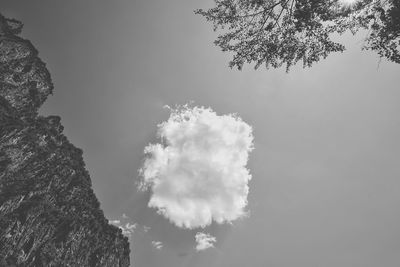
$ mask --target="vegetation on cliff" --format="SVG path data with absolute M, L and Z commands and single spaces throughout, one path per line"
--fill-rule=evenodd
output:
M 82 157 L 82 151 L 72 145 L 62 133 L 63 127 L 60 123 L 60 118 L 56 116 L 43 117 L 38 115 L 38 110 L 53 89 L 50 75 L 44 64 L 38 57 L 38 52 L 29 41 L 18 36 L 23 25 L 18 21 L 0 16 L 0 266 L 129 266 L 129 246 L 127 238 L 123 236 L 120 229 L 109 224 L 91 187 L 91 181 Z

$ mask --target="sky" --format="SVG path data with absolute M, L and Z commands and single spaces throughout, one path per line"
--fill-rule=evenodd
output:
M 216 34 L 203 18 L 193 13 L 193 9 L 212 7 L 212 1 L 178 0 L 53 1 L 1 0 L 0 9 L 5 16 L 21 20 L 24 24 L 22 35 L 34 44 L 51 73 L 55 86 L 54 95 L 49 97 L 40 111 L 42 115 L 59 115 L 65 128 L 64 133 L 74 145 L 83 149 L 83 155 L 92 180 L 94 190 L 108 220 L 119 220 L 124 227 L 128 222 L 132 266 L 139 267 L 266 267 L 316 266 L 333 267 L 394 267 L 400 265 L 400 211 L 397 206 L 400 201 L 400 143 L 398 139 L 400 132 L 400 66 L 380 59 L 373 52 L 361 51 L 363 35 L 339 37 L 348 47 L 347 52 L 332 55 L 307 70 L 297 65 L 287 74 L 284 69 L 272 70 L 254 69 L 250 65 L 239 71 L 227 67 L 230 56 L 212 44 Z M 157 136 L 158 124 L 169 119 L 170 111 L 163 106 L 183 105 L 191 101 L 198 106 L 210 107 L 219 115 L 235 113 L 252 128 L 254 150 L 250 152 L 247 166 L 252 177 L 249 183 L 247 215 L 226 224 L 213 223 L 205 228 L 185 229 L 176 225 L 148 205 L 151 195 L 148 191 L 138 191 L 139 171 L 145 161 L 144 149 L 151 143 L 159 143 Z M 202 250 L 195 248 L 207 246 L 203 238 L 211 238 L 212 246 Z M 204 241 L 196 243 L 196 237 Z

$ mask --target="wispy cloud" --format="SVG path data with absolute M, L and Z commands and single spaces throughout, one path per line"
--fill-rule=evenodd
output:
M 214 243 L 216 242 L 216 238 L 213 236 L 212 236 L 209 234 L 201 232 L 197 232 L 195 238 L 197 244 L 196 246 L 196 250 L 199 251 L 214 247 Z
M 133 222 L 131 218 L 124 213 L 117 219 L 109 220 L 109 223 L 121 229 L 122 230 L 122 234 L 128 237 L 132 237 L 134 233 L 135 234 L 147 234 L 151 229 L 151 227 L 144 225 L 142 225 L 136 222 Z
M 163 245 L 161 241 L 153 241 L 151 242 L 153 246 L 153 247 L 159 250 L 163 248 Z
M 122 230 L 122 234 L 126 236 L 131 237 L 135 230 L 137 226 L 137 224 L 135 223 L 131 224 L 133 223 L 128 222 L 124 224 L 122 224 L 120 220 L 110 220 L 109 222 L 114 225 L 121 229 Z
M 211 108 L 182 106 L 171 110 L 170 119 L 158 125 L 158 133 L 162 143 L 150 144 L 145 148 L 145 152 L 148 156 L 140 172 L 143 178 L 143 188 L 151 188 L 152 194 L 148 205 L 155 208 L 173 223 L 179 227 L 189 228 L 204 227 L 211 224 L 213 220 L 219 223 L 230 222 L 244 215 L 244 209 L 247 204 L 248 189 L 248 183 L 251 178 L 249 171 L 246 167 L 249 152 L 253 149 L 253 141 L 252 128 L 240 118 L 234 114 L 222 115 L 217 115 Z

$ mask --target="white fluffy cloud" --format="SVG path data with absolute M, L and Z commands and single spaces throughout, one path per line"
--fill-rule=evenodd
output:
M 197 251 L 204 250 L 209 248 L 214 247 L 214 243 L 216 242 L 216 238 L 212 236 L 209 234 L 201 232 L 197 232 L 195 236 L 196 244 L 197 242 L 196 249 Z
M 156 209 L 178 227 L 189 228 L 204 227 L 211 224 L 213 220 L 219 223 L 230 222 L 244 215 L 249 190 L 248 183 L 251 178 L 249 171 L 246 167 L 249 152 L 253 149 L 253 141 L 252 128 L 236 115 L 217 115 L 211 108 L 197 107 L 192 108 L 187 106 L 171 109 L 171 114 L 168 120 L 158 125 L 158 134 L 162 142 L 158 144 L 149 144 L 143 151 L 148 155 L 140 172 L 143 179 L 142 187 L 151 189 L 152 194 L 148 206 Z

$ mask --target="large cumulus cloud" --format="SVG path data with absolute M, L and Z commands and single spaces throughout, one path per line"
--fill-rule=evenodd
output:
M 211 224 L 213 220 L 219 223 L 230 222 L 244 215 L 249 190 L 248 183 L 251 178 L 249 171 L 246 167 L 249 153 L 253 148 L 253 141 L 252 128 L 240 118 L 234 114 L 222 115 L 217 115 L 211 108 L 182 106 L 171 110 L 171 114 L 168 120 L 158 125 L 158 134 L 162 143 L 148 145 L 144 151 L 147 157 L 140 171 L 142 176 L 143 187 L 151 189 L 152 194 L 148 206 L 156 209 L 178 227 L 189 228 L 204 227 Z

